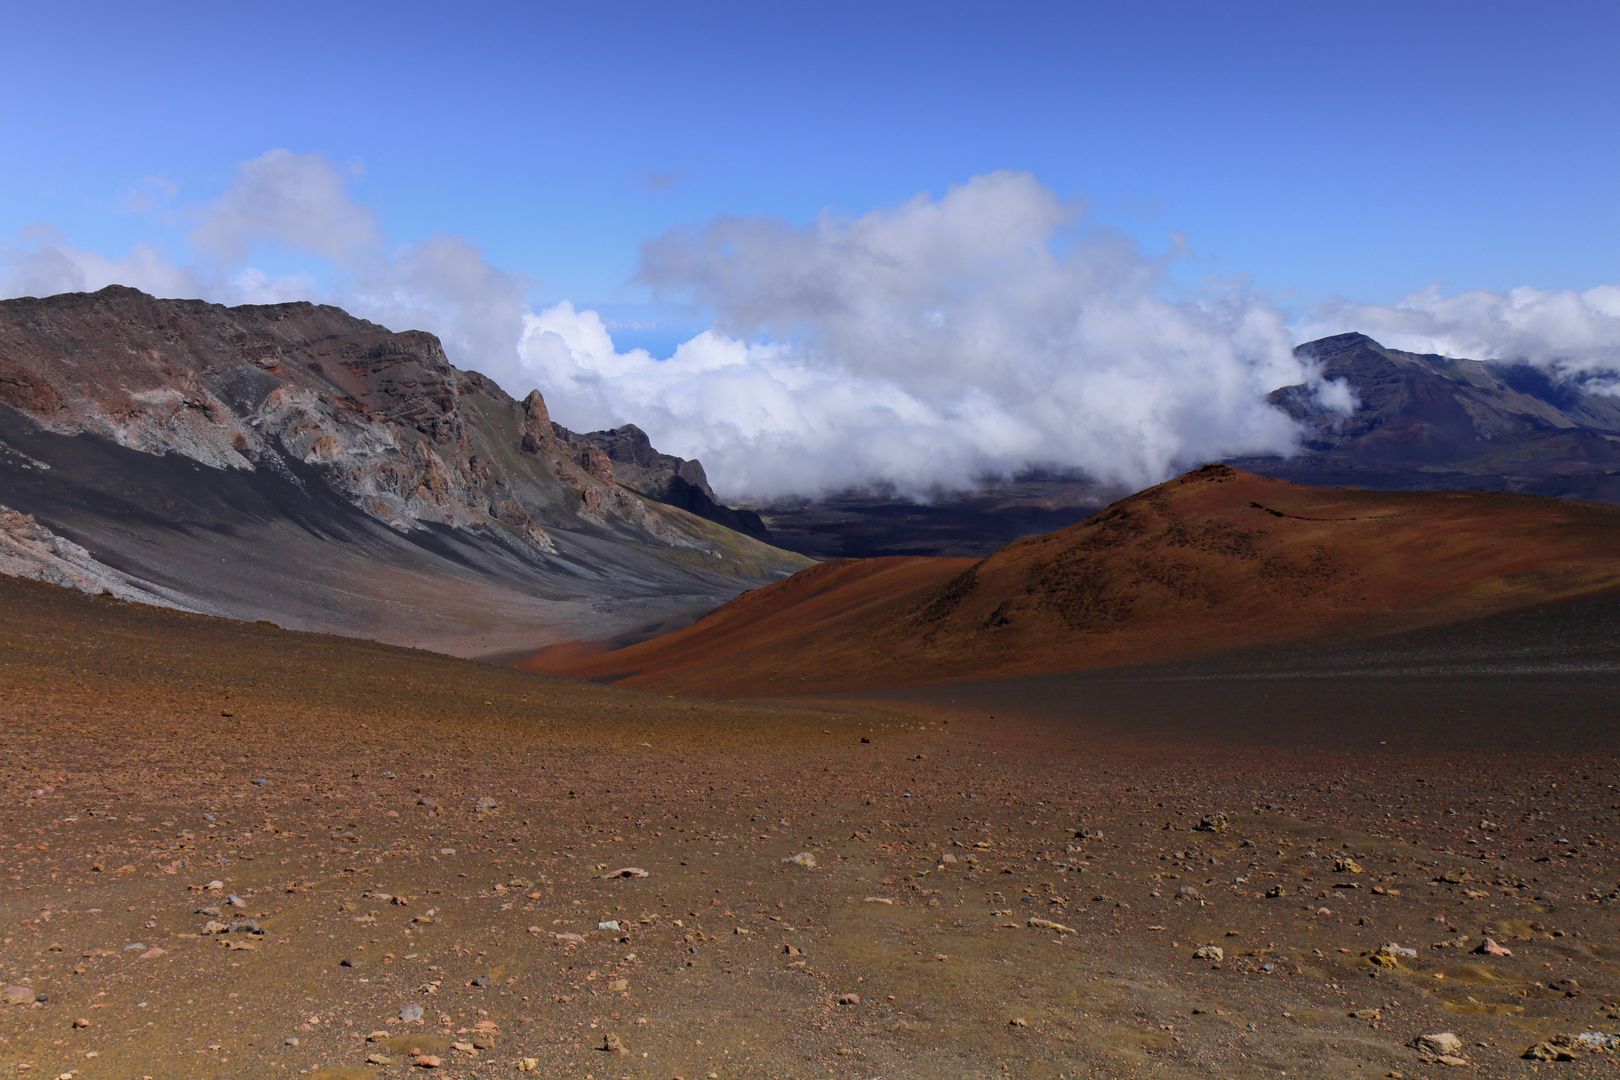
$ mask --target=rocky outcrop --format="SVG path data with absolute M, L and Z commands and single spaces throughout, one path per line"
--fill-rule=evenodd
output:
M 245 611 L 226 583 L 188 594 L 204 571 L 169 558 L 189 544 L 297 523 L 304 535 L 366 547 L 364 559 L 434 560 L 433 575 L 472 565 L 531 595 L 667 596 L 682 593 L 718 600 L 803 565 L 806 561 L 718 527 L 622 482 L 606 450 L 555 425 L 538 390 L 519 402 L 482 374 L 456 369 L 431 333 L 393 331 L 330 306 L 299 303 L 229 308 L 200 301 L 160 299 L 113 285 L 98 292 L 0 301 L 0 500 L 108 562 L 216 614 Z M 375 524 L 408 541 L 403 548 L 375 533 Z M 149 545 L 126 546 L 139 529 Z
M 181 606 L 133 582 L 124 574 L 99 562 L 82 547 L 55 534 L 28 515 L 20 514 L 8 507 L 0 506 L 0 574 L 31 579 L 74 588 L 87 593 L 111 595 L 120 599 L 167 607 Z
M 576 435 L 563 429 L 565 438 L 598 447 L 614 465 L 616 478 L 626 486 L 646 496 L 695 514 L 745 534 L 768 540 L 771 534 L 757 512 L 720 505 L 707 479 L 701 463 L 660 452 L 653 448 L 647 435 L 636 425 L 628 424 L 617 428 Z

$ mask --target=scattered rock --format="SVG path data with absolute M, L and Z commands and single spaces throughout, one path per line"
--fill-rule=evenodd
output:
M 813 869 L 818 864 L 815 855 L 809 852 L 801 852 L 780 860 L 786 864 L 791 864 Z M 947 856 L 950 861 L 955 862 L 954 858 Z
M 365 1059 L 366 1063 L 384 1066 L 394 1064 L 396 1060 L 383 1053 L 379 1052 L 370 1052 Z
M 72 1028 L 86 1028 L 92 1025 L 89 1019 L 82 1017 L 73 1019 L 72 1024 Z
M 36 992 L 31 987 L 23 986 L 9 986 L 0 991 L 0 1003 L 9 1006 L 16 1006 L 32 1004 L 37 1000 Z
M 1501 957 L 1513 955 L 1511 950 L 1499 944 L 1491 938 L 1486 937 L 1481 944 L 1471 951 L 1477 954 Z
M 424 1018 L 424 1007 L 418 1003 L 411 1003 L 403 1007 L 398 1016 L 401 1021 L 407 1023 L 421 1022 Z
M 1070 927 L 1047 919 L 1031 917 L 1027 922 L 1028 927 L 1050 930 L 1063 934 L 1076 933 L 1077 931 Z
M 1549 1041 L 1543 1041 L 1529 1047 L 1522 1055 L 1524 1059 L 1540 1061 L 1573 1061 L 1575 1056 L 1570 1048 L 1556 1045 Z
M 647 871 L 638 867 L 624 867 L 602 875 L 602 880 L 608 880 L 628 878 L 647 878 L 649 875 Z
M 442 1062 L 441 1058 L 436 1055 L 430 1054 L 424 1054 L 413 1058 L 413 1064 L 422 1068 L 437 1068 L 441 1066 Z
M 1204 945 L 1196 949 L 1193 954 L 1194 959 L 1219 963 L 1224 961 L 1224 949 L 1214 945 Z
M 600 1049 L 604 1052 L 627 1056 L 631 1053 L 619 1036 L 613 1033 L 605 1034 L 603 1045 Z
M 838 996 L 836 1000 L 837 1005 L 850 1006 L 858 1005 L 861 999 L 857 994 L 847 993 Z
M 1335 873 L 1356 874 L 1360 874 L 1364 872 L 1360 864 L 1352 858 L 1342 858 L 1335 861 Z
M 598 931 L 604 931 L 621 932 L 621 926 L 617 920 L 600 921 L 597 925 Z
M 493 980 L 488 976 L 481 975 L 471 980 L 469 985 L 475 988 L 486 989 L 493 985 Z
M 1215 833 L 1224 833 L 1229 827 L 1228 816 L 1223 812 L 1217 812 L 1210 814 L 1206 814 L 1201 817 L 1198 825 L 1194 827 L 1195 831 L 1201 831 Z
M 474 812 L 481 815 L 493 813 L 498 810 L 498 804 L 496 800 L 488 796 L 483 796 L 476 799 L 474 803 Z
M 1008 1020 L 1009 1026 L 1023 1028 L 1028 1026 L 1026 1019 L 1019 1017 L 1015 1017 Z
M 1197 888 L 1190 886 L 1183 886 L 1178 888 L 1174 898 L 1179 901 L 1202 901 L 1203 897 L 1201 893 Z

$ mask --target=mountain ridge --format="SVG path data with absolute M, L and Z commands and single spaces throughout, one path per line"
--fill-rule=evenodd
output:
M 112 285 L 98 292 L 0 301 L 0 504 L 88 554 L 118 580 L 185 608 L 416 643 L 414 622 L 435 625 L 431 639 L 454 649 L 511 648 L 526 631 L 541 640 L 586 630 L 680 623 L 747 588 L 800 568 L 809 561 L 623 485 L 602 447 L 552 422 L 538 390 L 519 402 L 482 374 L 455 369 L 431 333 L 394 332 L 326 305 L 296 303 L 229 308 L 200 301 L 159 299 Z M 49 558 L 36 534 L 30 558 Z

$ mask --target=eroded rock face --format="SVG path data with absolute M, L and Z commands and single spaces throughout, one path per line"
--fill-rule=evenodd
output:
M 543 523 L 563 512 L 653 536 L 680 547 L 686 539 L 615 479 L 612 461 L 600 447 L 554 426 L 538 390 L 519 403 L 483 376 L 454 369 L 436 336 L 416 330 L 396 333 L 330 306 L 299 303 L 229 308 L 200 301 L 156 299 L 128 287 L 111 286 L 98 292 L 0 302 L 0 400 L 56 434 L 93 434 L 150 454 L 177 454 L 218 469 L 277 469 L 282 455 L 319 468 L 330 483 L 366 513 L 404 531 L 430 524 L 503 530 L 542 553 L 554 550 Z

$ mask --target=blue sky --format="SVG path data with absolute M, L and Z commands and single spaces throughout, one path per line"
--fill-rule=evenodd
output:
M 1296 305 L 1331 293 L 1386 302 L 1436 281 L 1452 288 L 1580 288 L 1615 280 L 1620 248 L 1620 13 L 1610 4 L 1376 3 L 1349 4 L 418 4 L 134 5 L 9 3 L 0 45 L 0 234 L 42 219 L 81 243 L 112 251 L 153 234 L 153 222 L 119 204 L 149 176 L 166 177 L 192 198 L 216 194 L 237 164 L 278 146 L 365 165 L 357 196 L 377 208 L 388 236 L 405 241 L 444 231 L 473 238 L 497 264 L 529 272 L 549 295 L 593 304 L 639 297 L 627 287 L 640 241 L 672 225 L 732 212 L 806 220 L 825 208 L 856 214 L 998 169 L 1029 170 L 1060 194 L 1088 197 L 1099 213 L 1162 248 L 1169 229 L 1187 233 L 1202 269 L 1251 273 L 1265 290 L 1294 290 Z
M 118 258 L 142 242 L 185 264 L 196 208 L 222 196 L 245 164 L 276 148 L 333 162 L 390 245 L 456 235 L 480 249 L 490 265 L 523 276 L 536 311 L 562 300 L 602 312 L 620 349 L 646 344 L 661 359 L 727 302 L 684 280 L 669 292 L 710 304 L 699 315 L 675 315 L 635 279 L 644 242 L 681 226 L 700 228 L 724 215 L 764 216 L 805 228 L 824 212 L 853 219 L 1002 170 L 1030 174 L 1060 199 L 1086 202 L 1089 218 L 1134 238 L 1150 261 L 1184 234 L 1189 251 L 1155 288 L 1192 290 L 1207 276 L 1243 276 L 1293 321 L 1333 298 L 1390 306 L 1418 290 L 1586 290 L 1620 281 L 1619 15 L 1614 5 L 1465 3 L 809 4 L 119 4 L 6 4 L 0 65 L 0 245 L 45 222 L 72 246 Z M 261 239 L 252 260 L 270 273 L 329 271 L 306 251 L 281 249 Z

